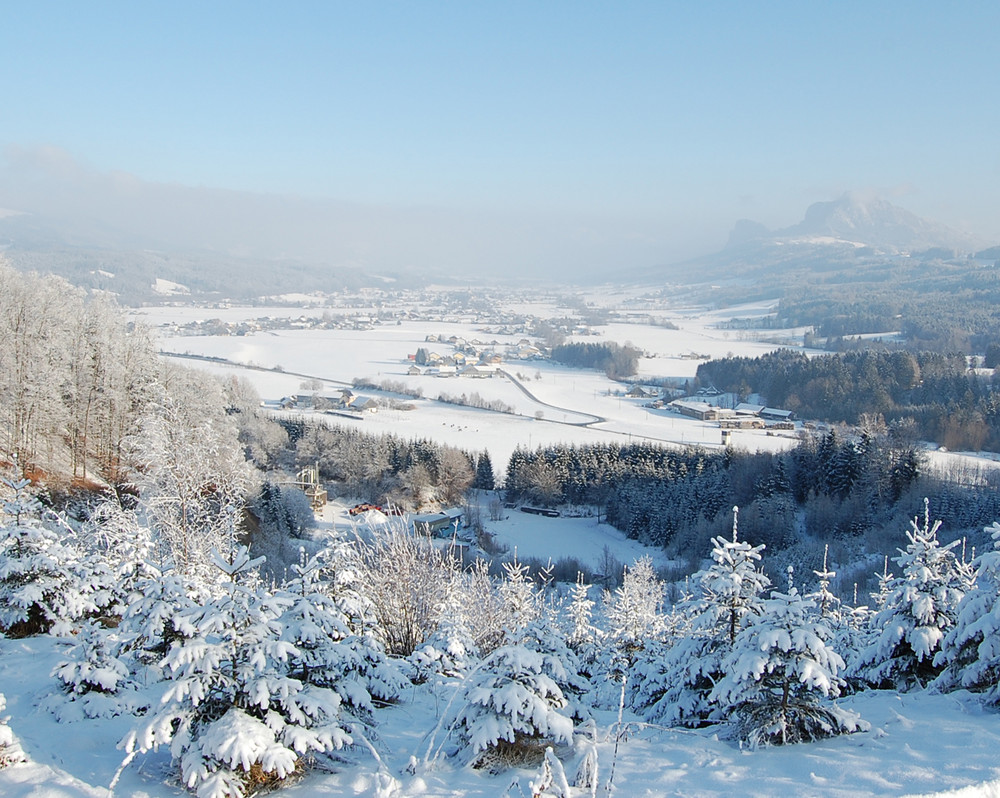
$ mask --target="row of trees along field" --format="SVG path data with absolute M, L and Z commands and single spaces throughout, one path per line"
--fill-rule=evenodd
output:
M 176 776 L 187 788 L 206 798 L 233 798 L 276 786 L 313 765 L 367 763 L 385 789 L 400 787 L 371 742 L 386 703 L 438 701 L 438 713 L 411 713 L 409 722 L 427 727 L 420 750 L 410 760 L 411 775 L 438 773 L 450 761 L 495 773 L 512 766 L 540 768 L 536 784 L 568 797 L 569 784 L 594 795 L 599 772 L 612 792 L 616 760 L 598 762 L 597 736 L 607 734 L 626 746 L 629 718 L 677 727 L 714 725 L 720 735 L 750 747 L 802 743 L 870 728 L 863 718 L 832 701 L 841 694 L 870 688 L 972 690 L 996 706 L 1000 604 L 1000 525 L 987 529 L 995 544 L 971 562 L 938 540 L 939 521 L 912 519 L 891 571 L 886 562 L 869 604 L 841 602 L 829 589 L 836 565 L 824 556 L 803 570 L 787 570 L 776 583 L 761 569 L 766 547 L 748 539 L 733 507 L 731 529 L 711 540 L 702 563 L 674 605 L 648 559 L 637 560 L 616 590 L 599 593 L 581 581 L 567 594 L 514 560 L 495 578 L 481 564 L 465 568 L 441 549 L 393 524 L 375 530 L 370 543 L 333 536 L 304 552 L 286 581 L 261 580 L 260 565 L 236 539 L 234 504 L 219 508 L 229 523 L 218 549 L 193 552 L 111 498 L 79 524 L 41 509 L 26 480 L 5 478 L 0 531 L 0 634 L 12 637 L 63 636 L 73 643 L 52 673 L 53 689 L 39 710 L 82 725 L 121 715 L 136 717 L 122 745 L 129 755 L 167 747 Z M 618 711 L 618 722 L 599 730 L 596 709 Z M 1 734 L 0 766 L 18 756 Z
M 964 355 L 927 352 L 884 352 L 871 349 L 812 357 L 785 348 L 759 357 L 727 357 L 698 365 L 697 382 L 741 395 L 760 394 L 768 404 L 793 410 L 802 418 L 857 424 L 866 416 L 882 416 L 897 436 L 934 441 L 951 449 L 1000 451 L 1000 386 L 995 375 L 983 376 L 970 372 Z

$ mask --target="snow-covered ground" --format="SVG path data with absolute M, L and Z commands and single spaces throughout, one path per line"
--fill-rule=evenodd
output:
M 218 362 L 182 359 L 185 364 L 223 376 L 246 377 L 264 400 L 274 402 L 285 396 L 313 391 L 302 387 L 311 376 L 320 379 L 323 393 L 335 394 L 358 378 L 399 383 L 423 392 L 421 400 L 401 397 L 413 410 L 386 410 L 364 416 L 364 429 L 374 434 L 391 433 L 407 439 L 426 438 L 472 451 L 488 450 L 496 470 L 502 473 L 513 449 L 559 444 L 648 441 L 669 445 L 722 447 L 719 425 L 645 407 L 648 400 L 623 397 L 626 387 L 593 370 L 568 368 L 545 360 L 509 361 L 503 367 L 518 383 L 506 378 L 477 379 L 406 374 L 412 362 L 406 358 L 422 347 L 448 355 L 450 345 L 425 341 L 428 335 L 498 342 L 500 350 L 522 336 L 485 333 L 473 323 L 405 321 L 368 330 L 277 330 L 245 336 L 181 336 L 159 333 L 162 350 L 218 358 L 258 368 L 242 368 Z M 600 335 L 577 337 L 579 341 L 630 343 L 648 355 L 639 359 L 638 382 L 662 378 L 693 379 L 701 358 L 731 355 L 759 356 L 780 346 L 772 341 L 801 342 L 804 330 L 729 330 L 719 326 L 735 318 L 756 319 L 773 312 L 772 302 L 757 302 L 723 309 L 690 308 L 660 309 L 655 315 L 669 318 L 678 330 L 650 324 L 644 312 L 636 315 L 637 323 L 616 323 L 594 328 Z M 314 307 L 239 307 L 207 308 L 165 305 L 132 310 L 131 315 L 155 327 L 215 318 L 236 322 L 264 317 L 291 318 L 317 314 Z M 796 445 L 799 431 L 733 430 L 730 445 L 750 451 L 779 451 Z M 979 477 L 1000 467 L 994 459 L 979 454 L 930 451 L 931 467 Z M 459 396 L 464 393 L 508 404 L 514 413 L 502 413 L 437 402 L 438 395 Z M 512 300 L 508 310 L 544 317 L 565 312 L 546 301 Z M 347 314 L 364 312 L 365 308 L 325 305 L 321 310 Z M 608 290 L 603 299 L 629 300 L 628 292 Z M 354 425 L 360 422 L 325 416 L 327 423 Z
M 217 358 L 260 368 L 238 368 L 218 362 L 184 360 L 188 364 L 223 376 L 238 375 L 252 381 L 263 399 L 273 401 L 288 395 L 312 392 L 302 387 L 309 377 L 320 379 L 323 392 L 334 393 L 360 377 L 375 382 L 391 381 L 422 392 L 424 399 L 409 401 L 414 410 L 382 412 L 364 417 L 364 428 L 374 433 L 394 433 L 406 438 L 424 437 L 472 450 L 488 449 L 495 467 L 502 470 L 515 446 L 533 448 L 544 444 L 647 441 L 680 445 L 722 446 L 719 426 L 644 406 L 649 400 L 622 397 L 627 387 L 594 370 L 569 368 L 544 360 L 506 361 L 502 368 L 512 377 L 481 379 L 406 374 L 413 363 L 406 358 L 422 347 L 445 355 L 451 352 L 449 344 L 426 342 L 427 335 L 498 341 L 500 350 L 521 338 L 484 332 L 472 324 L 407 321 L 366 330 L 278 330 L 243 336 L 160 336 L 163 351 Z M 716 329 L 719 320 L 765 314 L 769 307 L 759 304 L 713 312 L 699 311 L 674 319 L 679 331 L 647 324 L 614 324 L 596 328 L 601 335 L 580 337 L 584 341 L 630 343 L 647 353 L 639 361 L 638 383 L 665 378 L 683 381 L 694 377 L 699 361 L 695 355 L 717 357 L 729 354 L 761 355 L 778 345 L 753 341 L 746 332 Z M 293 317 L 301 315 L 302 308 L 235 308 L 215 309 L 160 307 L 134 311 L 152 325 L 219 317 L 234 322 L 266 315 Z M 770 433 L 760 430 L 736 430 L 731 444 L 745 449 L 775 451 L 792 446 L 798 439 L 794 433 Z M 454 397 L 476 394 L 488 401 L 502 402 L 513 410 L 512 415 L 435 402 L 441 393 Z M 534 307 L 535 313 L 556 311 L 551 307 Z
M 850 796 L 959 795 L 966 798 L 1000 795 L 1000 730 L 995 713 L 982 712 L 973 696 L 963 693 L 944 695 L 871 691 L 841 700 L 871 724 L 871 731 L 810 744 L 749 751 L 717 738 L 714 728 L 687 731 L 632 724 L 614 766 L 614 794 L 633 798 L 659 796 Z M 7 798 L 105 798 L 124 757 L 116 744 L 139 721 L 126 717 L 60 723 L 44 706 L 56 683 L 49 675 L 69 643 L 48 636 L 19 641 L 0 639 L 0 686 L 7 697 L 11 726 L 30 761 L 0 770 L 0 794 Z M 281 793 L 290 796 L 353 796 L 375 798 L 421 796 L 447 798 L 518 798 L 531 794 L 527 784 L 536 772 L 515 770 L 493 775 L 463 767 L 444 757 L 426 764 L 428 746 L 442 743 L 431 735 L 455 687 L 450 685 L 438 691 L 417 688 L 400 704 L 379 711 L 376 747 L 383 766 L 366 750 L 351 750 L 327 772 L 317 768 Z M 137 757 L 122 773 L 113 795 L 158 798 L 183 795 L 165 749 Z M 613 713 L 599 714 L 598 760 L 603 797 L 614 759 Z M 576 762 L 573 750 L 563 751 L 565 769 L 572 780 Z M 411 755 L 417 758 L 416 774 L 406 772 Z M 149 689 L 154 699 L 164 687 L 158 684 Z M 574 789 L 573 796 L 590 795 L 589 791 Z
M 481 494 L 479 501 L 482 521 L 485 527 L 493 536 L 498 547 L 522 560 L 535 559 L 554 562 L 564 557 L 572 557 L 593 570 L 601 564 L 605 548 L 621 563 L 628 565 L 647 555 L 658 566 L 666 563 L 662 550 L 642 545 L 606 523 L 598 523 L 597 517 L 546 517 L 504 507 L 498 520 L 491 520 L 489 506 L 490 496 Z M 378 512 L 365 513 L 359 516 L 350 516 L 348 510 L 355 502 L 334 499 L 325 506 L 318 520 L 319 529 L 337 529 L 351 537 L 355 534 L 364 534 L 368 525 L 392 523 L 392 519 Z
M 596 712 L 600 796 L 858 796 L 1000 796 L 1000 730 L 995 713 L 981 710 L 977 697 L 961 692 L 947 695 L 871 691 L 839 700 L 870 724 L 869 731 L 816 743 L 751 751 L 718 737 L 717 729 L 683 730 L 651 726 L 626 715 L 627 733 L 616 747 L 614 712 Z M 439 440 L 473 450 L 488 449 L 499 470 L 514 447 L 547 443 L 641 439 L 717 445 L 718 427 L 652 410 L 612 392 L 621 388 L 598 374 L 539 362 L 508 364 L 517 381 L 462 381 L 406 376 L 406 355 L 422 345 L 427 331 L 476 335 L 471 326 L 406 323 L 370 331 L 277 332 L 237 338 L 185 337 L 162 342 L 165 349 L 233 359 L 270 368 L 281 364 L 285 373 L 207 364 L 215 372 L 248 376 L 266 399 L 301 392 L 302 374 L 321 378 L 332 390 L 357 376 L 421 382 L 426 397 L 472 391 L 513 404 L 516 415 L 448 406 L 428 399 L 413 400 L 414 410 L 384 410 L 361 421 L 368 430 Z M 117 778 L 114 795 L 162 798 L 184 794 L 166 749 L 140 755 L 124 769 L 117 743 L 142 720 L 129 715 L 91 720 L 57 720 L 49 709 L 60 701 L 52 672 L 71 641 L 38 637 L 25 640 L 0 639 L 0 690 L 7 698 L 6 716 L 29 761 L 0 770 L 0 796 L 15 798 L 68 798 L 106 796 Z M 412 687 L 398 704 L 378 710 L 374 752 L 360 746 L 311 770 L 283 792 L 289 796 L 441 797 L 527 798 L 535 770 L 514 770 L 492 775 L 434 755 L 446 741 L 438 724 L 458 686 L 453 682 Z M 544 518 L 505 508 L 502 519 L 486 523 L 498 542 L 526 558 L 574 557 L 596 567 L 606 547 L 625 564 L 650 551 L 593 518 Z M 652 355 L 642 361 L 643 375 L 680 377 L 694 375 L 695 354 L 758 353 L 774 347 L 713 328 L 712 314 L 695 310 L 674 318 L 681 331 L 628 323 L 602 329 L 604 340 L 630 341 Z M 378 517 L 353 519 L 346 513 L 351 502 L 345 497 L 327 508 L 324 524 L 360 526 Z M 760 433 L 737 435 L 737 444 L 752 448 L 791 446 L 795 439 Z M 569 746 L 560 753 L 571 780 L 581 752 Z M 151 683 L 140 689 L 155 706 L 165 685 Z M 759 305 L 715 315 L 719 318 L 768 312 Z M 573 798 L 592 794 L 575 789 Z M 583 425 L 590 416 L 604 420 Z

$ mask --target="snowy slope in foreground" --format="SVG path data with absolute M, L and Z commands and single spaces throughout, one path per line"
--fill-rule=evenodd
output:
M 1000 731 L 996 714 L 981 712 L 973 696 L 870 692 L 843 701 L 872 724 L 870 732 L 803 745 L 749 752 L 715 738 L 712 730 L 684 731 L 635 726 L 621 747 L 615 770 L 614 793 L 621 796 L 798 796 L 917 795 L 1000 796 Z M 42 706 L 55 687 L 48 673 L 63 654 L 66 643 L 45 637 L 19 641 L 0 639 L 0 688 L 7 695 L 10 724 L 31 761 L 0 770 L 0 794 L 8 798 L 92 798 L 105 795 L 123 756 L 114 746 L 134 722 L 130 717 L 60 723 Z M 381 773 L 372 755 L 361 750 L 351 752 L 327 774 L 315 771 L 279 794 L 303 798 L 307 796 L 433 797 L 486 796 L 526 796 L 533 771 L 511 771 L 493 777 L 443 760 L 410 774 L 405 769 L 412 754 L 422 761 L 434 727 L 453 687 L 446 687 L 435 696 L 427 689 L 414 690 L 410 699 L 379 713 L 378 751 L 385 765 Z M 123 773 L 114 795 L 159 798 L 184 794 L 173 778 L 165 750 L 136 759 Z M 602 786 L 610 775 L 614 744 L 606 735 L 614 718 L 609 712 L 598 718 L 602 738 L 598 748 Z M 564 763 L 571 779 L 576 763 L 571 756 Z M 150 692 L 158 695 L 163 686 L 153 686 Z M 574 789 L 573 796 L 590 793 Z

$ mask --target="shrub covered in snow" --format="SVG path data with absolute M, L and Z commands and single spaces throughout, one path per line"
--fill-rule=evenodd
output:
M 602 657 L 598 664 L 598 671 L 605 677 L 598 687 L 598 701 L 605 706 L 618 706 L 625 702 L 631 703 L 637 690 L 641 691 L 645 677 L 652 663 L 658 662 L 662 652 L 662 639 L 665 628 L 661 607 L 663 600 L 663 583 L 656 577 L 650 557 L 642 557 L 624 571 L 621 585 L 614 592 L 604 591 L 603 602 L 605 622 L 602 637 Z
M 426 538 L 413 535 L 397 520 L 376 531 L 372 542 L 359 541 L 355 549 L 357 571 L 362 592 L 370 603 L 371 614 L 375 621 L 374 631 L 391 655 L 408 656 L 432 634 L 436 627 L 439 609 L 447 595 L 457 564 L 451 556 L 437 548 Z
M 462 606 L 457 589 L 452 589 L 440 612 L 437 628 L 424 644 L 418 647 L 408 659 L 413 671 L 413 679 L 418 682 L 424 681 L 432 675 L 448 677 L 464 676 L 478 657 L 478 652 L 466 620 L 466 614 Z M 454 588 L 458 585 L 457 579 Z
M 529 650 L 522 645 L 506 645 L 493 651 L 478 670 L 470 675 L 462 694 L 463 705 L 459 711 L 455 727 L 465 757 L 473 766 L 500 769 L 506 766 L 537 762 L 543 757 L 545 748 L 553 744 L 568 744 L 572 741 L 573 722 L 562 710 L 567 706 L 567 701 L 551 672 L 553 660 L 538 652 Z
M 24 760 L 24 755 L 19 743 L 8 725 L 6 716 L 0 715 L 0 769 Z M 6 707 L 6 697 L 0 692 L 0 713 L 3 713 Z
M 509 624 L 504 631 L 504 644 L 490 652 L 476 669 L 467 676 L 460 696 L 461 704 L 453 725 L 463 755 L 473 766 L 494 769 L 540 762 L 547 746 L 570 743 L 572 739 L 574 704 L 570 697 L 581 693 L 585 686 L 579 675 L 575 656 L 556 629 L 555 608 L 527 575 L 527 567 L 516 561 L 504 564 L 505 576 L 497 589 L 502 598 Z
M 397 700 L 407 681 L 371 636 L 352 634 L 346 614 L 330 593 L 328 562 L 329 550 L 312 557 L 301 556 L 300 563 L 291 567 L 295 576 L 280 595 L 287 605 L 280 618 L 281 638 L 295 647 L 288 661 L 288 674 L 306 684 L 333 690 L 356 718 L 371 720 L 374 699 L 385 702 Z
M 761 594 L 771 584 L 759 566 L 764 545 L 754 546 L 738 539 L 738 511 L 735 507 L 732 540 L 721 537 L 713 539 L 712 566 L 696 573 L 693 580 L 700 596 L 688 603 L 684 610 L 686 617 L 675 622 L 685 630 L 669 648 L 662 661 L 645 670 L 643 693 L 647 698 L 646 716 L 661 722 L 698 725 L 709 719 L 713 712 L 712 689 L 725 672 L 724 662 L 731 652 L 739 631 L 763 610 Z
M 117 643 L 112 639 L 109 631 L 92 622 L 84 625 L 79 631 L 68 658 L 57 665 L 52 674 L 60 683 L 67 700 L 84 717 L 94 718 L 115 716 L 126 712 L 137 713 L 146 708 L 132 696 L 119 694 L 129 679 L 129 669 L 115 654 Z M 65 702 L 59 702 L 53 706 L 57 716 L 65 720 L 73 719 L 73 713 L 65 706 Z
M 127 595 L 127 604 L 118 629 L 119 637 L 119 652 L 140 664 L 157 663 L 165 656 L 173 643 L 182 640 L 183 636 L 175 625 L 175 621 L 205 602 L 209 597 L 203 585 L 174 572 L 160 573 L 152 569 L 149 574 L 137 580 Z
M 15 498 L 5 503 L 4 512 L 15 520 L 14 524 L 0 526 L 0 631 L 14 638 L 49 632 L 65 635 L 71 631 L 73 622 L 86 616 L 100 613 L 107 598 L 103 590 L 104 584 L 84 562 L 81 552 L 61 534 L 49 528 L 34 516 L 38 505 L 27 494 L 28 480 L 7 483 L 15 490 Z

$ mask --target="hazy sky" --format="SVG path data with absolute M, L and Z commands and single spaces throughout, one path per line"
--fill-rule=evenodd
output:
M 502 260 L 514 270 L 643 267 L 721 248 L 735 220 L 744 216 L 777 228 L 798 222 L 807 205 L 852 190 L 871 190 L 916 213 L 1000 243 L 1000 3 L 990 2 L 581 2 L 211 2 L 10 2 L 0 24 L 0 200 L 35 210 L 65 182 L 65 214 L 98 183 L 109 194 L 138 214 L 189 198 L 195 207 L 240 212 L 245 195 L 179 190 L 200 187 L 282 196 L 253 201 L 300 208 L 298 197 L 320 199 L 311 212 L 317 220 L 350 206 L 350 217 L 373 232 L 354 246 L 356 262 L 404 260 L 496 268 Z M 80 200 L 95 217 L 103 206 L 93 198 Z M 278 213 L 268 235 L 283 239 Z M 301 228 L 287 234 L 323 242 Z

